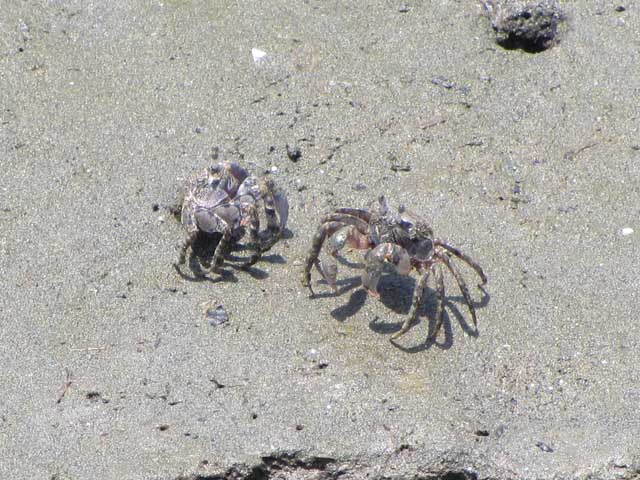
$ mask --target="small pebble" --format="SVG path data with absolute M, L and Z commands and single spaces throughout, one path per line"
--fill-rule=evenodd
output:
M 620 232 L 622 236 L 626 236 L 630 235 L 634 233 L 634 229 L 629 227 L 624 227 L 626 228 L 622 228 Z
M 229 318 L 228 313 L 222 305 L 218 305 L 214 307 L 208 307 L 205 312 L 205 317 L 208 321 L 209 325 L 214 326 L 219 326 L 224 324 L 228 322 Z
M 554 452 L 554 449 L 550 446 L 543 442 L 537 442 L 536 445 L 540 450 L 546 453 L 550 453 Z
M 452 89 L 455 85 L 454 83 L 445 78 L 441 76 L 438 76 L 431 79 L 431 83 L 437 86 L 444 87 L 442 88 L 448 89 Z
M 290 146 L 288 143 L 286 146 L 287 155 L 290 160 L 295 163 L 299 161 L 302 157 L 302 152 L 299 147 L 295 146 Z

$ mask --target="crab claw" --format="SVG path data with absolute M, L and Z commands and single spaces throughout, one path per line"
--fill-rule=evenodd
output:
M 383 262 L 376 252 L 377 248 L 368 252 L 365 256 L 365 271 L 362 276 L 362 284 L 368 293 L 375 298 L 381 297 L 377 290 L 377 286 L 382 274 Z
M 333 292 L 337 292 L 337 264 L 334 258 L 330 256 L 320 262 L 320 267 L 319 269 L 321 274 Z
M 380 205 L 380 213 L 383 215 L 387 214 L 390 210 L 388 202 L 385 196 L 384 195 L 380 195 L 378 199 L 378 201 Z
M 217 188 L 224 190 L 230 197 L 235 197 L 239 187 L 248 176 L 248 172 L 238 164 L 234 162 L 224 162 L 223 165 L 224 172 Z
M 363 286 L 369 295 L 379 300 L 380 296 L 377 290 L 377 286 L 382 272 L 378 270 L 370 270 L 368 268 L 362 276 L 362 282 Z
M 238 184 L 241 184 L 249 175 L 246 169 L 245 169 L 237 163 L 228 161 L 224 163 L 225 170 L 233 176 L 236 180 Z
M 408 253 L 403 249 L 397 249 L 401 251 L 394 252 L 386 256 L 385 257 L 385 261 L 394 264 L 397 272 L 401 275 L 407 275 L 411 272 L 412 268 L 411 259 Z
M 390 243 L 383 243 L 368 252 L 365 257 L 365 272 L 362 276 L 362 282 L 365 289 L 374 297 L 379 298 L 377 290 L 377 286 L 383 270 L 385 262 L 393 264 L 399 274 L 404 275 L 408 274 L 412 268 L 411 259 L 407 251 L 398 245 Z
M 286 226 L 288 219 L 289 210 L 289 206 L 288 201 L 286 197 L 283 193 L 279 191 L 275 191 L 273 194 L 274 204 L 279 220 L 279 226 L 280 232 L 283 232 Z
M 255 199 L 260 198 L 260 188 L 257 181 L 255 177 L 247 177 L 240 185 L 237 192 L 237 197 L 241 197 L 249 195 Z

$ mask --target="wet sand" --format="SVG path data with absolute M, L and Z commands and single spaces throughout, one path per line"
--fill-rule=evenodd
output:
M 22 2 L 4 6 L 0 22 L 0 129 L 3 186 L 0 190 L 1 345 L 0 472 L 3 478 L 81 479 L 277 478 L 424 478 L 471 479 L 632 478 L 638 474 L 640 380 L 638 271 L 640 140 L 638 131 L 640 10 L 630 3 L 622 12 L 611 2 L 570 2 L 557 46 L 537 54 L 500 48 L 479 2 L 288 1 L 249 2 L 172 0 L 127 2 Z M 426 341 L 437 310 L 433 283 L 418 323 L 394 345 L 389 341 L 407 316 L 416 279 L 387 273 L 380 284 L 381 300 L 368 299 L 359 282 L 361 254 L 353 251 L 339 267 L 339 295 L 332 295 L 314 273 L 315 299 L 300 284 L 302 264 L 321 215 L 339 206 L 370 208 L 381 193 L 427 218 L 435 233 L 478 261 L 490 279 L 484 293 L 475 287 L 474 271 L 462 268 L 479 313 L 477 330 L 452 277 L 447 276 L 447 316 L 437 342 Z M 185 179 L 211 162 L 216 152 L 262 176 L 266 171 L 288 194 L 291 207 L 288 236 L 248 273 L 227 265 L 227 275 L 197 282 L 180 277 L 172 267 L 183 232 L 169 211 Z M 202 315 L 204 301 L 225 305 L 230 321 L 214 328 Z M 254 62 L 252 47 L 267 54 Z

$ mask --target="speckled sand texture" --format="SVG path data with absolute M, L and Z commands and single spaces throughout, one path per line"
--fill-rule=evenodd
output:
M 83 480 L 264 478 L 419 479 L 631 479 L 640 476 L 640 265 L 640 66 L 640 3 L 599 1 L 563 2 L 566 16 L 556 46 L 537 54 L 500 48 L 480 1 L 214 0 L 0 1 L 0 266 L 3 293 L 0 299 L 0 478 L 13 479 Z M 380 283 L 381 301 L 366 297 L 359 280 L 360 251 L 340 266 L 339 295 L 335 296 L 314 276 L 317 299 L 300 286 L 302 264 L 321 215 L 338 206 L 369 207 L 381 193 L 427 218 L 437 234 L 479 261 L 490 279 L 483 296 L 472 271 L 463 270 L 479 311 L 477 332 L 452 278 L 447 276 L 447 318 L 437 343 L 425 342 L 437 308 L 432 283 L 420 321 L 395 345 L 389 341 L 409 311 L 415 279 L 388 273 Z M 199 282 L 181 278 L 172 267 L 183 232 L 169 210 L 185 180 L 217 154 L 262 175 L 266 170 L 290 195 L 290 233 L 249 273 L 227 266 L 228 275 Z M 224 306 L 230 320 L 212 327 L 202 313 L 205 301 Z M 267 54 L 254 62 L 255 48 Z

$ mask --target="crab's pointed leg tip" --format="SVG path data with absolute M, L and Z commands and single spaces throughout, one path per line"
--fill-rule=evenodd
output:
M 397 332 L 390 337 L 390 341 L 393 343 L 396 343 L 396 340 L 402 336 L 405 332 L 402 331 L 402 330 Z
M 303 286 L 307 288 L 309 291 L 309 298 L 313 298 L 315 297 L 315 293 L 312 287 L 310 282 L 303 282 Z
M 370 296 L 378 300 L 380 299 L 380 293 L 376 291 L 365 287 L 365 289 Z

